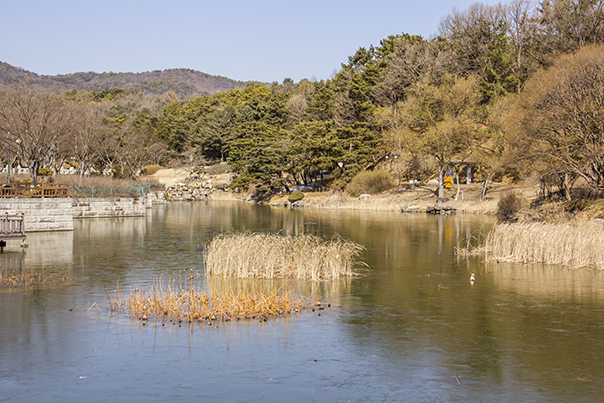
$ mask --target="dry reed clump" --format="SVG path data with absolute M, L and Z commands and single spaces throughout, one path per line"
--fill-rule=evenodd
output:
M 208 246 L 205 258 L 207 273 L 228 277 L 251 278 L 282 278 L 319 281 L 324 280 L 331 280 L 346 276 L 352 276 L 356 274 L 355 267 L 356 263 L 355 259 L 363 249 L 360 245 L 336 236 L 327 242 L 316 236 L 310 235 L 286 236 L 279 234 L 234 233 L 215 237 Z
M 292 314 L 315 305 L 311 300 L 297 297 L 284 286 L 272 292 L 234 290 L 230 289 L 220 292 L 213 290 L 207 293 L 193 280 L 184 283 L 180 280 L 159 278 L 147 289 L 133 288 L 126 297 L 118 292 L 119 296 L 109 300 L 112 312 L 124 309 L 133 317 L 142 320 L 156 320 L 175 324 L 180 323 L 206 322 L 210 324 L 215 321 L 226 321 L 244 319 L 258 319 L 265 322 L 268 318 L 288 314 Z
M 487 260 L 498 261 L 526 262 L 564 265 L 575 268 L 582 267 L 590 267 L 598 269 L 604 269 L 604 227 L 601 222 L 580 220 L 560 223 L 546 223 L 542 222 L 524 223 L 501 223 L 494 226 L 487 236 L 484 245 L 484 250 Z
M 11 271 L 5 272 L 0 271 L 0 288 L 28 288 L 36 285 L 59 281 L 64 281 L 69 279 L 69 276 L 65 275 L 58 275 L 54 273 L 30 272 L 24 272 L 16 273 Z

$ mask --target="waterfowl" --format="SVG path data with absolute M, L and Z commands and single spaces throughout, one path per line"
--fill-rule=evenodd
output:
M 473 284 L 476 280 L 474 272 L 473 274 L 472 272 L 469 280 L 471 284 L 472 283 Z

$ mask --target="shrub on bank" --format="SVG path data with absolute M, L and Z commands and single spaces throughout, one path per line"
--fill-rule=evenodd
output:
M 365 171 L 358 173 L 346 187 L 346 191 L 351 195 L 356 197 L 362 194 L 375 194 L 383 192 L 392 188 L 394 186 L 392 177 L 388 172 L 381 170 L 376 170 L 374 171 Z
M 288 201 L 291 203 L 301 200 L 304 198 L 304 194 L 303 192 L 299 190 L 294 190 L 288 197 Z
M 498 203 L 497 215 L 501 218 L 505 220 L 512 220 L 517 217 L 518 212 L 522 209 L 523 205 L 523 199 L 514 192 L 512 191 L 508 191 L 502 195 Z
M 40 176 L 47 177 L 52 176 L 54 172 L 49 168 L 40 168 L 38 171 L 38 175 Z
M 152 164 L 154 165 L 148 165 L 143 167 L 141 170 L 142 175 L 148 176 L 150 175 L 154 175 L 157 171 L 161 169 L 161 166 L 156 164 Z

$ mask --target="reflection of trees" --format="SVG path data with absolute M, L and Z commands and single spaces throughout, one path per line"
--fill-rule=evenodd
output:
M 481 230 L 486 231 L 492 220 L 482 217 L 453 216 L 449 217 L 360 212 L 319 212 L 309 209 L 305 211 L 305 221 L 316 221 L 324 234 L 335 232 L 362 244 L 368 249 L 363 259 L 371 266 L 368 276 L 351 282 L 351 297 L 343 305 L 347 313 L 342 320 L 354 343 L 354 354 L 379 355 L 381 359 L 394 365 L 402 361 L 427 363 L 436 359 L 432 368 L 444 377 L 461 373 L 467 378 L 489 379 L 495 385 L 532 375 L 527 372 L 546 373 L 570 371 L 569 380 L 580 375 L 573 372 L 585 365 L 585 373 L 602 373 L 603 353 L 593 341 L 597 339 L 593 317 L 593 308 L 585 309 L 577 302 L 591 304 L 604 298 L 604 294 L 593 281 L 594 272 L 548 271 L 540 267 L 532 270 L 524 266 L 488 266 L 482 270 L 477 259 L 454 259 L 454 248 L 460 240 Z M 600 359 L 593 363 L 576 364 L 576 357 L 587 357 L 578 344 L 585 344 L 588 353 Z M 467 282 L 471 271 L 478 273 L 479 280 L 473 287 Z M 561 313 L 556 309 L 558 305 L 564 308 Z M 561 346 L 565 352 L 555 352 Z

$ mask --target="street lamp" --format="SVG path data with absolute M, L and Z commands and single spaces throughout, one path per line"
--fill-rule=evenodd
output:
M 7 172 L 8 184 L 10 184 L 10 170 L 11 166 L 10 157 L 10 144 L 9 140 L 10 132 L 7 132 L 6 140 L 7 144 Z

